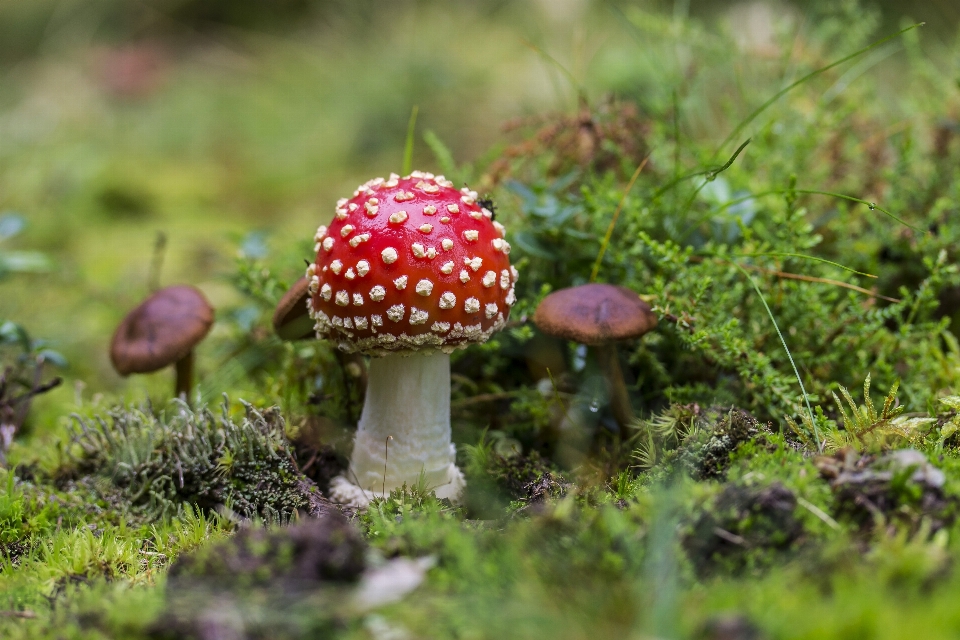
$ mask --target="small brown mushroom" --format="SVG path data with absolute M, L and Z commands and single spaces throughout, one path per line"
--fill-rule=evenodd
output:
M 635 292 L 620 286 L 593 283 L 555 291 L 543 299 L 533 317 L 533 322 L 545 334 L 596 347 L 599 365 L 609 385 L 611 411 L 623 435 L 627 426 L 633 419 L 633 411 L 618 359 L 615 342 L 644 335 L 657 325 L 657 317 L 649 307 Z
M 300 277 L 284 295 L 279 302 L 274 313 L 272 323 L 277 336 L 282 340 L 299 340 L 315 337 L 314 321 L 308 314 L 309 286 L 309 280 L 305 277 Z
M 309 289 L 309 279 L 302 277 L 294 283 L 277 304 L 272 322 L 276 334 L 281 340 L 288 341 L 304 340 L 316 337 L 315 323 L 308 313 Z M 347 353 L 337 350 L 336 357 L 348 376 L 358 382 L 361 394 L 365 393 L 367 381 L 366 367 L 362 356 L 357 353 Z
M 114 367 L 123 377 L 135 373 L 151 373 L 173 364 L 177 365 L 175 391 L 176 396 L 188 396 L 193 384 L 194 347 L 207 335 L 214 321 L 214 310 L 200 291 L 190 286 L 173 286 L 159 290 L 127 315 L 116 330 L 112 340 L 110 354 Z

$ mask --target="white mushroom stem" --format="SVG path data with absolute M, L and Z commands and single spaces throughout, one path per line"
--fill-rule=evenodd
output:
M 394 355 L 371 359 L 366 396 L 348 472 L 331 483 L 331 497 L 338 501 L 364 507 L 372 497 L 380 497 L 405 483 L 409 487 L 417 484 L 422 473 L 427 489 L 436 491 L 438 497 L 456 499 L 463 487 L 463 476 L 455 465 L 455 448 L 451 441 L 450 416 L 450 366 L 449 355 L 437 352 L 432 354 Z

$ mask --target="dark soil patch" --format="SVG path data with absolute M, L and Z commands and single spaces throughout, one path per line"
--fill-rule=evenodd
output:
M 684 545 L 699 574 L 706 574 L 720 567 L 736 573 L 763 564 L 765 560 L 763 552 L 789 550 L 805 532 L 802 524 L 795 514 L 797 503 L 794 493 L 778 482 L 768 486 L 756 487 L 740 484 L 729 484 L 695 520 L 684 540 Z

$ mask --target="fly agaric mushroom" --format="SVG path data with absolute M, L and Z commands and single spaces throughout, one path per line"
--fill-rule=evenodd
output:
M 110 354 L 114 368 L 123 376 L 135 373 L 151 373 L 175 363 L 176 367 L 175 395 L 188 396 L 192 386 L 194 354 L 193 349 L 208 333 L 213 323 L 214 310 L 200 291 L 190 286 L 173 286 L 159 290 L 127 315 L 116 330 L 112 340 Z
M 644 335 L 657 325 L 657 317 L 647 303 L 631 290 L 620 286 L 592 283 L 560 290 L 547 295 L 538 307 L 532 320 L 544 334 L 596 347 L 599 366 L 608 383 L 611 411 L 623 434 L 633 418 L 633 411 L 618 359 L 615 342 Z
M 333 222 L 316 230 L 317 259 L 307 270 L 311 300 L 310 310 L 318 337 L 336 341 L 341 350 L 375 356 L 370 362 L 367 391 L 347 475 L 331 482 L 331 498 L 364 507 L 372 496 L 381 496 L 402 484 L 415 485 L 421 475 L 440 498 L 457 499 L 465 482 L 456 464 L 450 429 L 450 352 L 473 343 L 482 343 L 503 326 L 515 301 L 514 285 L 519 274 L 510 265 L 504 227 L 493 219 L 492 212 L 478 203 L 476 191 L 458 190 L 445 177 L 416 171 L 405 177 L 376 178 L 360 186 L 349 199 L 339 200 Z

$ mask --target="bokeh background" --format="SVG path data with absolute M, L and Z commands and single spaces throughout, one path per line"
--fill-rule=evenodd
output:
M 850 1 L 777 3 L 691 0 L 622 2 L 611 0 L 274 0 L 6 0 L 0 4 L 0 210 L 12 227 L 0 250 L 29 258 L 19 273 L 0 278 L 0 318 L 20 323 L 66 357 L 67 384 L 36 403 L 40 421 L 46 408 L 105 391 L 133 398 L 170 385 L 164 374 L 121 380 L 110 367 L 106 346 L 119 319 L 148 293 L 151 280 L 198 285 L 218 309 L 216 334 L 252 325 L 256 310 L 235 286 L 238 256 L 273 260 L 279 278 L 291 282 L 301 273 L 315 227 L 330 218 L 334 201 L 370 177 L 399 171 L 411 109 L 418 108 L 413 167 L 436 171 L 437 162 L 423 134 L 441 139 L 458 163 L 486 163 L 506 145 L 505 123 L 544 113 L 576 113 L 579 96 L 595 101 L 612 94 L 662 109 L 683 77 L 682 65 L 664 64 L 663 46 L 647 51 L 646 39 L 674 30 L 675 58 L 682 59 L 684 38 L 707 37 L 695 25 L 708 22 L 740 47 L 732 74 L 717 78 L 683 106 L 688 135 L 719 140 L 728 132 L 719 102 L 702 101 L 702 95 L 749 94 L 748 69 L 779 70 L 793 43 L 823 15 L 824 6 L 850 5 L 850 16 L 863 16 Z M 872 21 L 837 22 L 837 31 L 884 33 L 926 19 L 921 43 L 933 57 L 956 36 L 960 5 L 954 0 L 870 2 Z M 228 388 L 242 377 L 230 377 L 231 353 L 208 345 L 198 354 L 201 374 L 213 388 Z M 889 95 L 897 94 L 897 47 L 879 50 L 869 66 L 881 63 Z M 166 239 L 161 270 L 153 272 L 159 235 Z M 894 101 L 870 108 L 897 108 Z M 510 201 L 501 202 L 508 221 Z

